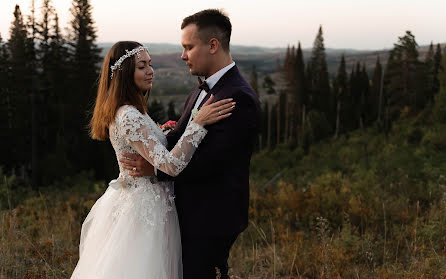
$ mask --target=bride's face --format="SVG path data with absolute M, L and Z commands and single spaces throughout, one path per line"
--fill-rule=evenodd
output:
M 152 86 L 152 82 L 154 75 L 154 71 L 152 67 L 150 55 L 145 51 L 141 51 L 139 59 L 137 55 L 135 55 L 135 66 L 134 81 L 138 88 L 142 90 L 144 92 L 150 90 Z

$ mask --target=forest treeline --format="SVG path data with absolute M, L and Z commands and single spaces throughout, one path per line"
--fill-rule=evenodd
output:
M 97 35 L 90 0 L 72 0 L 71 17 L 68 28 L 62 33 L 57 12 L 51 0 L 31 1 L 31 11 L 29 15 L 23 15 L 18 5 L 14 8 L 9 40 L 4 41 L 0 35 L 0 115 L 2 128 L 0 152 L 2 156 L 0 163 L 5 173 L 14 174 L 36 189 L 63 177 L 71 176 L 83 170 L 95 170 L 97 177 L 110 179 L 116 176 L 117 166 L 112 149 L 108 143 L 94 141 L 89 138 L 87 126 L 95 96 L 101 60 L 100 51 L 96 43 Z M 276 102 L 263 102 L 262 126 L 257 149 L 271 148 L 281 143 L 290 143 L 308 150 L 311 145 L 323 139 L 339 136 L 354 130 L 376 125 L 382 133 L 389 134 L 394 121 L 402 117 L 414 116 L 425 110 L 432 111 L 436 104 L 444 110 L 444 98 L 438 94 L 441 82 L 445 82 L 444 63 L 445 56 L 440 46 L 431 44 L 425 60 L 420 60 L 414 35 L 409 31 L 398 39 L 390 53 L 385 70 L 378 57 L 373 75 L 369 78 L 367 68 L 358 61 L 351 73 L 347 73 L 344 56 L 342 56 L 337 75 L 331 80 L 328 75 L 322 26 L 316 36 L 310 60 L 304 63 L 301 45 L 288 47 L 284 60 L 278 63 L 277 68 L 286 84 L 284 89 L 275 85 L 279 82 L 268 75 L 259 82 L 254 64 L 251 76 L 251 85 L 258 93 L 261 85 L 266 95 L 275 95 Z M 149 112 L 155 121 L 177 120 L 179 116 L 172 102 L 166 107 L 156 100 L 149 104 Z
M 260 82 L 254 65 L 251 74 L 251 86 L 257 90 L 261 85 L 267 94 L 276 96 L 276 103 L 263 103 L 261 147 L 272 147 L 280 143 L 294 143 L 307 149 L 313 143 L 329 137 L 337 138 L 341 135 L 357 129 L 364 131 L 365 127 L 376 125 L 382 133 L 388 135 L 394 121 L 402 117 L 412 117 L 427 109 L 427 114 L 431 111 L 436 101 L 435 96 L 440 90 L 440 79 L 445 82 L 445 65 L 441 45 L 431 43 L 424 61 L 420 59 L 415 36 L 409 31 L 399 38 L 390 51 L 388 60 L 384 69 L 378 55 L 372 77 L 364 64 L 357 60 L 351 72 L 347 74 L 345 58 L 343 54 L 336 74 L 331 80 L 328 73 L 322 27 L 320 27 L 313 45 L 311 57 L 305 65 L 302 53 L 301 45 L 288 47 L 285 58 L 282 65 L 278 64 L 278 69 L 282 74 L 281 79 L 285 81 L 286 87 L 279 90 L 275 88 L 277 83 L 269 74 Z

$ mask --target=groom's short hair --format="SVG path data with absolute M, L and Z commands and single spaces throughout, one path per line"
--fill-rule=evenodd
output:
M 231 37 L 232 27 L 229 18 L 223 11 L 216 9 L 207 9 L 196 13 L 183 19 L 181 29 L 183 29 L 187 26 L 191 24 L 196 24 L 198 31 L 201 42 L 207 43 L 210 39 L 215 38 L 219 41 L 223 49 L 227 52 L 229 51 L 230 35 Z

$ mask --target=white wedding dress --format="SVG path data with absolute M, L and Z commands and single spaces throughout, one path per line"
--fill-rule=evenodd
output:
M 159 182 L 155 177 L 135 177 L 129 176 L 129 171 L 125 170 L 118 160 L 120 172 L 119 177 L 115 180 L 111 181 L 106 191 L 95 203 L 82 225 L 80 244 L 80 258 L 71 278 L 82 279 L 182 279 L 181 243 L 178 219 L 174 203 L 173 182 Z M 114 123 L 109 128 L 110 140 L 118 158 L 123 152 L 138 153 L 158 169 L 172 176 L 178 175 L 187 165 L 196 149 L 208 131 L 194 122 L 190 122 L 185 132 L 171 152 L 166 150 L 167 141 L 162 131 L 147 114 L 141 114 L 134 106 L 124 105 L 117 112 Z

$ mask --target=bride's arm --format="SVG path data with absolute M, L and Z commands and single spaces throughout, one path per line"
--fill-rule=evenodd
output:
M 185 131 L 173 149 L 169 152 L 165 147 L 153 134 L 148 122 L 144 120 L 144 116 L 135 108 L 130 106 L 126 106 L 124 111 L 118 112 L 117 122 L 120 133 L 127 141 L 142 157 L 159 170 L 171 176 L 176 176 L 186 167 L 199 144 L 206 135 L 207 131 L 203 126 L 214 123 L 231 115 L 229 112 L 233 110 L 234 104 L 228 99 L 211 104 L 213 98 L 211 97 L 203 106 L 198 115 L 187 127 Z
M 125 138 L 129 145 L 141 155 L 146 160 L 155 167 L 160 170 L 171 176 L 177 176 L 187 165 L 199 144 L 208 131 L 203 127 L 195 122 L 191 122 L 173 149 L 169 152 L 153 133 L 149 126 L 149 122 L 145 120 L 143 115 L 134 107 L 128 107 L 125 112 L 118 115 L 117 120 L 117 125 L 121 135 Z

